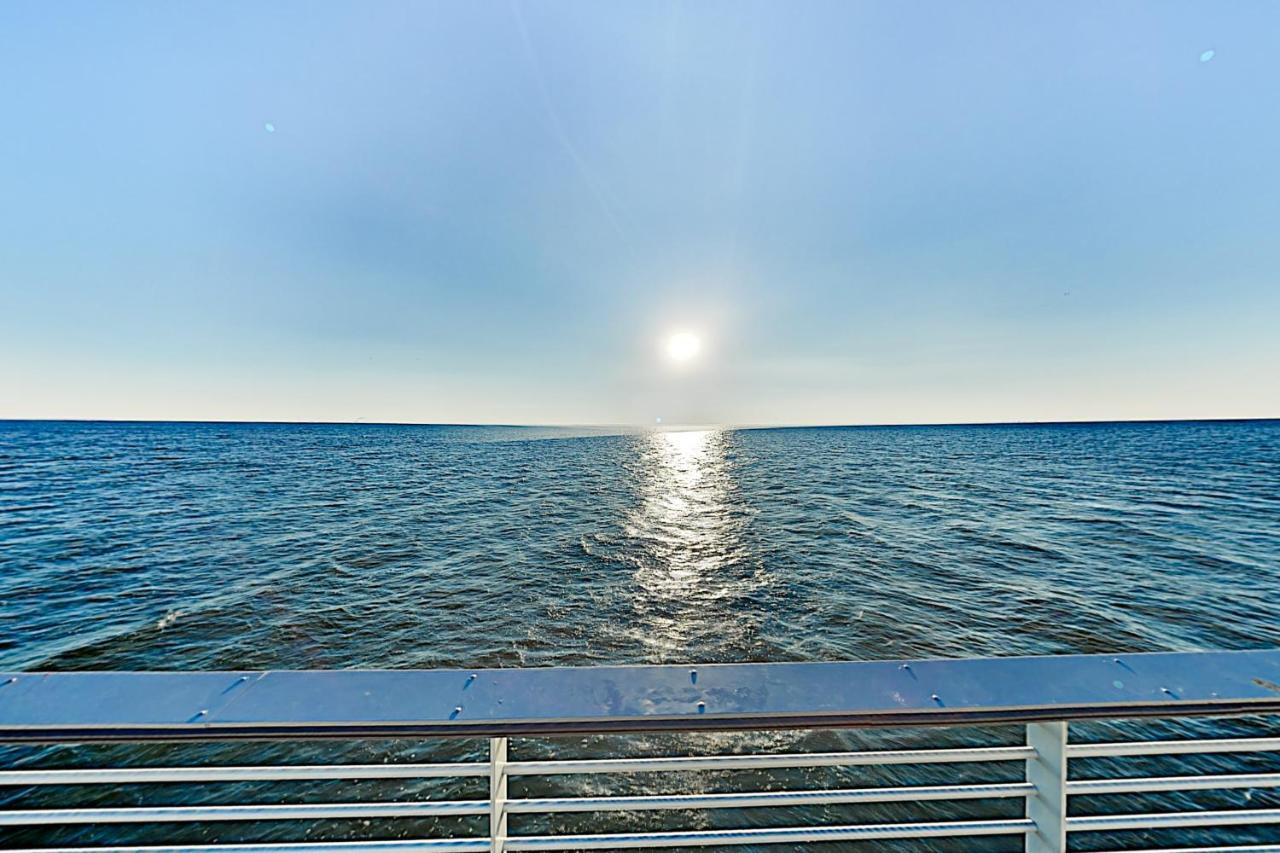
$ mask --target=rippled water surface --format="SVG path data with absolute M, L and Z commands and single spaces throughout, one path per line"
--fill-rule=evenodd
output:
M 394 667 L 857 658 L 1256 647 L 1280 643 L 1280 422 L 1256 423 L 661 432 L 614 435 L 508 428 L 232 425 L 0 424 L 0 594 L 5 616 L 0 665 L 10 668 Z
M 630 433 L 525 428 L 308 425 L 0 423 L 0 669 L 505 666 L 636 662 L 763 661 L 1264 647 L 1280 645 L 1280 422 L 687 431 Z

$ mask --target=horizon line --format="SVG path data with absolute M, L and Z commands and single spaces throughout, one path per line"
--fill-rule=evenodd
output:
M 0 417 L 0 423 L 94 424 L 150 425 L 155 424 L 300 426 L 447 427 L 459 428 L 572 429 L 658 431 L 713 429 L 736 431 L 782 429 L 838 429 L 871 428 L 1038 426 L 1148 424 L 1205 423 L 1260 423 L 1280 420 L 1278 415 L 1255 417 L 1200 417 L 1036 420 L 882 422 L 844 423 L 825 422 L 766 424 L 698 423 L 647 424 L 629 423 L 540 423 L 329 420 L 241 420 L 118 418 L 38 418 Z

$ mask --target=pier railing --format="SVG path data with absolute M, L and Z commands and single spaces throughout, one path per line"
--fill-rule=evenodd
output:
M 34 750 L 0 768 L 0 791 L 7 792 L 0 828 L 98 826 L 99 846 L 28 850 L 298 852 L 602 850 L 803 845 L 816 842 L 886 842 L 928 839 L 1004 840 L 1027 851 L 1066 851 L 1071 838 L 1136 830 L 1228 830 L 1280 825 L 1280 808 L 1125 809 L 1125 799 L 1180 792 L 1280 789 L 1280 764 L 1231 773 L 1203 773 L 1203 763 L 1178 764 L 1182 772 L 1154 775 L 1072 773 L 1094 759 L 1280 752 L 1280 735 L 1074 743 L 1069 721 L 1259 715 L 1280 713 L 1280 651 L 838 663 L 612 667 L 454 671 L 298 671 L 174 673 L 13 673 L 0 675 L 0 742 L 19 744 L 482 738 L 489 744 L 485 759 L 427 763 L 47 767 Z M 519 760 L 520 739 L 650 732 L 708 732 L 796 729 L 983 726 L 991 724 L 1025 725 L 1024 742 L 1002 745 L 841 751 Z M 607 789 L 610 778 L 715 771 L 765 772 L 813 768 L 970 767 L 977 765 L 1013 767 L 1004 779 L 812 788 L 771 785 L 754 791 L 533 796 L 512 790 L 525 780 L 588 776 Z M 26 805 L 44 790 L 112 792 L 134 786 L 210 786 L 231 783 L 467 779 L 488 788 L 465 797 L 236 804 L 112 805 L 93 795 L 89 805 Z M 204 824 L 470 818 L 479 831 L 440 837 L 219 843 L 115 845 L 110 827 L 122 824 Z M 967 818 L 930 816 L 861 822 L 810 820 L 782 825 L 594 831 L 594 822 L 607 813 L 729 814 L 774 809 L 783 819 L 824 807 L 887 804 L 907 811 L 943 802 L 958 810 L 982 802 L 1012 805 Z M 524 832 L 520 822 L 538 816 L 584 816 L 573 831 Z M 1178 848 L 1205 851 L 1280 851 L 1280 842 Z M 1117 850 L 1164 850 L 1139 832 Z M 1113 803 L 1099 813 L 1080 813 L 1072 798 Z

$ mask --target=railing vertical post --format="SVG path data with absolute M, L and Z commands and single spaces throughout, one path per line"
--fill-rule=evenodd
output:
M 1026 799 L 1026 816 L 1036 823 L 1036 831 L 1027 835 L 1025 853 L 1062 853 L 1066 852 L 1067 761 L 1066 750 L 1068 727 L 1066 721 L 1027 724 L 1027 743 L 1036 750 L 1036 755 L 1026 761 L 1026 779 L 1035 786 L 1035 792 Z
M 489 820 L 491 853 L 504 853 L 507 831 L 507 820 L 506 805 L 508 789 L 508 779 L 506 769 L 508 750 L 508 739 L 504 737 L 489 739 L 490 759 L 490 811 Z

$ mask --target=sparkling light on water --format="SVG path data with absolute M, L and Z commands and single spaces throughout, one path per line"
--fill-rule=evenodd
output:
M 736 639 L 744 623 L 725 605 L 762 583 L 761 575 L 753 570 L 740 534 L 749 516 L 736 498 L 736 479 L 727 455 L 727 432 L 720 430 L 651 432 L 642 448 L 641 499 L 627 522 L 627 534 L 645 542 L 650 556 L 636 569 L 633 604 L 643 624 L 642 633 L 655 661 L 688 658 L 691 646 L 701 645 L 704 658 L 722 643 Z

